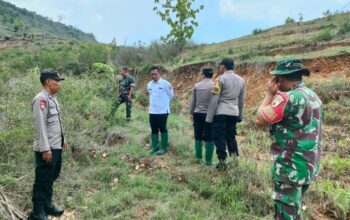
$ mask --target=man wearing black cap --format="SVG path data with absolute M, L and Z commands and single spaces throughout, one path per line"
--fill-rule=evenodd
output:
M 61 166 L 61 160 L 62 148 L 65 149 L 69 146 L 65 143 L 61 117 L 61 113 L 58 102 L 53 95 L 59 92 L 61 88 L 61 82 L 65 78 L 60 77 L 59 73 L 52 71 L 43 71 L 40 76 L 40 81 L 43 86 L 43 90 L 38 94 L 37 94 L 32 103 L 32 108 L 36 131 L 36 136 L 34 142 L 34 148 L 36 165 L 35 172 L 35 181 L 33 187 L 33 196 L 32 194 L 33 209 L 28 219 L 43 220 L 48 219 L 47 215 L 56 216 L 61 216 L 64 211 L 62 208 L 57 207 L 52 204 L 53 186 L 54 181 L 59 177 Z
M 206 120 L 208 123 L 212 122 L 213 138 L 215 144 L 219 162 L 216 169 L 225 169 L 226 167 L 225 161 L 227 156 L 226 145 L 230 156 L 239 156 L 237 144 L 235 137 L 236 133 L 236 123 L 237 123 L 243 120 L 243 110 L 245 94 L 245 80 L 233 72 L 234 62 L 232 58 L 226 58 L 221 61 L 219 68 L 219 76 L 215 85 L 210 102 Z
M 211 79 L 213 75 L 213 69 L 209 68 L 204 68 L 202 71 L 202 80 L 196 83 L 192 91 L 192 96 L 189 109 L 189 117 L 193 121 L 195 140 L 195 157 L 198 163 L 202 162 L 202 141 L 206 142 L 205 143 L 205 162 L 209 167 L 212 163 L 212 159 L 213 155 L 214 145 L 212 141 L 212 134 L 211 123 L 206 123 L 205 120 L 208 109 L 209 102 L 211 97 L 211 93 L 214 88 L 214 84 Z

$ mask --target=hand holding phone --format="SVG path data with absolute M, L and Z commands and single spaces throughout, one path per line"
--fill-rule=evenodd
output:
M 275 96 L 275 95 L 279 89 L 281 80 L 280 79 L 279 77 L 275 76 L 269 83 L 267 87 L 267 89 L 268 95 Z

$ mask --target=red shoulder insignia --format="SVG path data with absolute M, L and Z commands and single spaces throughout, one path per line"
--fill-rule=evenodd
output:
M 260 110 L 261 115 L 263 116 L 268 123 L 273 124 L 277 123 L 283 120 L 284 114 L 284 110 L 287 104 L 289 98 L 287 93 L 280 92 L 279 91 L 273 99 L 271 104 L 265 107 Z
M 44 110 L 46 107 L 46 101 L 43 99 L 42 98 L 39 102 L 40 109 Z

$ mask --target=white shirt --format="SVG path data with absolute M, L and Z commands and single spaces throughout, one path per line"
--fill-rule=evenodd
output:
M 170 113 L 170 102 L 172 98 L 174 95 L 173 89 L 170 83 L 163 79 L 161 78 L 156 82 L 152 80 L 147 85 L 147 90 L 150 97 L 149 112 L 151 114 L 163 114 Z

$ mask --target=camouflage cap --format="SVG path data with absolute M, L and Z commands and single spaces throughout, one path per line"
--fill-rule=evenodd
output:
M 292 58 L 284 58 L 276 63 L 276 65 L 275 70 L 270 72 L 270 74 L 275 75 L 286 75 L 294 73 L 300 73 L 303 75 L 309 76 L 310 75 L 310 71 L 308 69 L 303 67 L 302 62 L 300 59 Z

